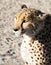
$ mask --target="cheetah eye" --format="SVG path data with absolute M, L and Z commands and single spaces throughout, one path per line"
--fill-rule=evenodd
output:
M 21 25 L 22 27 L 23 23 L 27 22 L 24 20 L 23 20 Z
M 22 23 L 25 23 L 26 21 L 24 19 Z

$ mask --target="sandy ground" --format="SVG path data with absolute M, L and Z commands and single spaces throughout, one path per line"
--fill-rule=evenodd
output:
M 13 27 L 12 26 L 14 21 L 15 15 L 18 9 L 20 9 L 20 4 L 25 4 L 29 7 L 32 7 L 40 10 L 46 13 L 50 13 L 51 15 L 51 0 L 0 0 L 0 65 L 24 65 L 24 63 L 21 57 L 20 50 L 20 44 L 21 42 L 19 37 L 18 39 L 13 31 Z

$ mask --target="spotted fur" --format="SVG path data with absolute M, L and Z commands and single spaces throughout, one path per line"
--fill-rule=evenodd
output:
M 21 34 L 23 38 L 22 39 L 21 51 L 21 55 L 25 63 L 25 65 L 51 65 L 51 15 L 50 14 L 46 14 L 38 10 L 31 8 L 27 8 L 26 4 L 25 6 L 24 4 L 21 9 L 17 12 L 16 16 L 16 20 L 14 24 L 14 30 L 16 31 L 20 31 L 20 35 Z

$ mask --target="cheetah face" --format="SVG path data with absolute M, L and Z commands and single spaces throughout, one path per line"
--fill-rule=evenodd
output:
M 27 8 L 26 4 L 25 6 L 24 4 L 21 9 L 17 12 L 16 17 L 16 19 L 14 23 L 14 31 L 20 31 L 22 33 L 20 34 L 25 34 L 32 37 L 34 36 L 43 28 L 44 24 L 44 20 L 45 14 L 38 10 L 31 8 Z

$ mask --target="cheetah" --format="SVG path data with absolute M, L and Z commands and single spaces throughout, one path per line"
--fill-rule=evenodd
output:
M 39 10 L 37 10 L 33 8 L 29 8 L 25 5 L 22 5 L 20 11 L 19 9 L 16 15 L 16 21 L 14 23 L 14 30 L 15 32 L 19 31 L 20 33 L 21 36 L 22 34 L 22 39 L 21 50 L 21 54 L 23 61 L 24 59 L 25 65 L 51 65 L 51 15 L 49 14 L 44 13 Z

